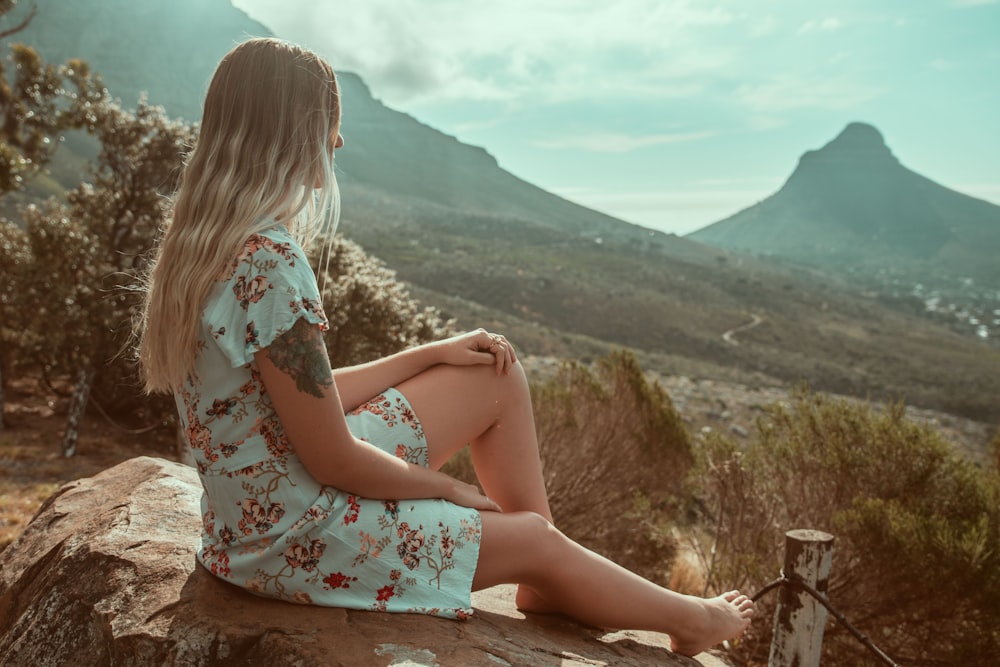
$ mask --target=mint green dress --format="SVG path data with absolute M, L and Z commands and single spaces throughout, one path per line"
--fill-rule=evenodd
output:
M 325 331 L 328 327 L 315 277 L 303 251 L 284 227 L 278 225 L 251 237 L 233 262 L 231 275 L 213 288 L 203 311 L 195 371 L 176 394 L 177 409 L 204 488 L 202 503 L 203 530 L 198 559 L 212 573 L 255 594 L 298 603 L 393 612 L 419 612 L 461 619 L 471 613 L 470 592 L 479 552 L 481 525 L 478 511 L 435 499 L 395 501 L 363 498 L 317 482 L 303 466 L 284 430 L 254 362 L 254 355 L 302 318 Z M 410 462 L 427 466 L 428 454 L 422 426 L 403 394 L 392 388 L 345 416 L 356 437 Z

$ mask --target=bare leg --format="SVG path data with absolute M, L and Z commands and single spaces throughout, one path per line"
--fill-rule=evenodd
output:
M 505 514 L 482 512 L 483 534 L 474 586 L 476 590 L 502 583 L 519 583 L 518 607 L 530 611 L 559 611 L 590 625 L 623 629 L 647 629 L 670 633 L 674 650 L 691 655 L 743 631 L 752 615 L 753 603 L 736 593 L 707 600 L 683 595 L 659 587 L 569 540 L 553 527 L 542 475 L 528 389 L 521 365 L 516 363 L 509 375 L 497 377 L 491 367 L 435 367 L 401 384 L 399 388 L 409 400 L 427 435 L 431 467 L 438 468 L 451 456 L 468 443 L 483 491 L 501 505 Z
M 523 583 L 529 585 L 558 610 L 584 623 L 603 628 L 653 630 L 669 634 L 674 652 L 694 655 L 724 640 L 740 635 L 749 624 L 753 613 L 753 603 L 746 597 L 734 591 L 715 598 L 705 599 L 679 594 L 654 584 L 573 542 L 540 516 L 532 513 L 504 513 L 482 512 L 482 538 L 479 561 L 473 585 L 476 590 L 505 582 Z
M 440 366 L 432 368 L 402 383 L 398 388 L 408 399 L 424 429 L 428 443 L 430 466 L 437 470 L 466 444 L 470 445 L 471 458 L 484 493 L 495 501 L 507 512 L 529 511 L 553 521 L 544 484 L 528 385 L 521 363 L 515 363 L 508 374 L 497 377 L 492 366 Z M 517 605 L 523 610 L 543 613 L 554 609 L 526 586 L 519 586 Z

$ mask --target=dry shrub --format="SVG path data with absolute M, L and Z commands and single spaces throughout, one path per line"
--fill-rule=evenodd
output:
M 554 379 L 533 387 L 536 423 L 545 478 L 556 525 L 573 539 L 648 577 L 664 582 L 674 547 L 664 517 L 673 514 L 667 511 L 693 460 L 688 435 L 668 395 L 658 384 L 648 382 L 633 354 L 617 351 L 588 368 L 574 362 L 564 362 Z
M 998 428 L 990 444 L 990 451 L 992 455 L 992 462 L 996 472 L 1000 475 L 1000 428 Z
M 701 482 L 715 532 L 714 549 L 702 549 L 712 588 L 719 590 L 738 586 L 752 591 L 779 574 L 784 533 L 789 529 L 810 528 L 831 532 L 836 538 L 829 596 L 832 603 L 898 663 L 917 666 L 985 664 L 1000 648 L 1000 475 L 972 465 L 930 428 L 907 420 L 901 404 L 879 409 L 801 392 L 790 406 L 772 406 L 758 422 L 755 438 L 745 449 L 718 435 L 707 440 L 694 479 Z M 824 661 L 833 664 L 875 664 L 874 656 L 837 624 L 830 623 L 824 641 Z M 743 648 L 753 664 L 766 664 L 774 597 L 766 598 Z

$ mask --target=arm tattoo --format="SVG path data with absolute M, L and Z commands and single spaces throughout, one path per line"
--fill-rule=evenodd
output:
M 299 318 L 289 330 L 277 337 L 267 349 L 269 358 L 275 367 L 294 379 L 298 390 L 320 398 L 324 397 L 323 390 L 333 386 L 333 377 L 320 329 L 303 318 Z

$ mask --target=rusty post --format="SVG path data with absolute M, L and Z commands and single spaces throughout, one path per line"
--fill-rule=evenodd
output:
M 806 592 L 788 583 L 780 591 L 774 619 L 773 635 L 768 667 L 819 667 L 824 628 L 828 613 L 825 607 Z M 825 597 L 832 563 L 834 537 L 826 532 L 801 529 L 786 532 L 784 577 L 792 581 L 803 581 Z

